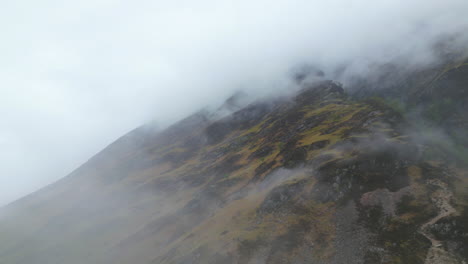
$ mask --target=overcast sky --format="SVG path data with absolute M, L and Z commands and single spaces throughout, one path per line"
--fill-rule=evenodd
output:
M 318 64 L 325 69 L 330 69 L 341 63 L 352 63 L 356 73 L 365 73 L 369 64 L 404 57 L 411 63 L 429 62 L 432 58 L 430 48 L 442 35 L 466 31 L 468 8 L 468 0 L 337 0 L 315 1 L 286 0 L 268 1 L 237 0 L 233 1 L 83 0 L 78 1 L 56 0 L 4 0 L 0 10 L 0 205 L 16 199 L 64 176 L 121 135 L 149 120 L 154 120 L 163 126 L 175 121 L 206 105 L 217 105 L 235 90 L 243 89 L 253 94 L 263 94 L 285 89 L 281 84 L 289 68 L 303 62 Z

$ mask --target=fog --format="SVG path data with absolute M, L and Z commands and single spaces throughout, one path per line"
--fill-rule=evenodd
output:
M 302 1 L 298 0 L 258 1 L 140 1 L 110 0 L 53 1 L 16 0 L 3 2 L 0 12 L 0 115 L 0 205 L 10 202 L 66 175 L 114 140 L 128 131 L 150 120 L 163 127 L 205 106 L 216 106 L 236 90 L 243 90 L 256 97 L 284 91 L 288 87 L 286 78 L 290 69 L 296 65 L 306 63 L 316 65 L 328 73 L 342 65 L 349 65 L 347 75 L 365 75 L 374 64 L 398 61 L 407 65 L 429 64 L 437 60 L 432 47 L 448 36 L 457 35 L 459 41 L 450 45 L 462 45 L 466 39 L 468 4 L 467 0 L 446 0 L 380 1 L 360 0 Z

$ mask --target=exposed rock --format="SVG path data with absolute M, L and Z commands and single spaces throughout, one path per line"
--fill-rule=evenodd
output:
M 396 206 L 400 201 L 403 196 L 407 195 L 411 195 L 411 187 L 408 186 L 401 189 L 396 192 L 391 192 L 386 189 L 378 189 L 374 191 L 365 193 L 360 197 L 360 203 L 365 206 L 381 206 L 386 214 L 390 216 L 395 216 L 396 210 Z

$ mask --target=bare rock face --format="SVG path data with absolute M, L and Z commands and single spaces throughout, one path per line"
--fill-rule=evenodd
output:
M 337 264 L 354 263 L 365 263 L 365 257 L 367 252 L 375 249 L 372 244 L 372 233 L 363 225 L 359 221 L 359 214 L 358 209 L 353 200 L 344 206 L 338 209 L 336 213 L 336 237 L 334 241 L 336 252 L 335 254 L 329 263 Z
M 384 213 L 390 216 L 396 216 L 396 205 L 400 202 L 402 197 L 406 195 L 411 195 L 411 187 L 408 186 L 401 189 L 396 192 L 391 192 L 387 189 L 378 189 L 374 191 L 365 193 L 361 196 L 360 203 L 364 206 L 380 206 L 383 210 Z

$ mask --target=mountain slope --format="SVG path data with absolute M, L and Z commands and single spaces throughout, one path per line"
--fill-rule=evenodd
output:
M 466 238 L 467 179 L 465 167 L 448 163 L 438 156 L 429 158 L 425 152 L 430 146 L 414 140 L 410 120 L 380 99 L 353 99 L 346 94 L 341 85 L 330 80 L 314 84 L 303 84 L 304 88 L 292 97 L 254 103 L 221 119 L 215 119 L 208 113 L 200 112 L 158 133 L 145 126 L 131 132 L 111 145 L 63 180 L 8 206 L 0 211 L 0 263 L 7 263 L 215 263 L 430 263 L 439 259 L 456 262 L 468 257 Z M 454 208 L 444 215 L 448 204 Z M 440 225 L 450 225 L 444 229 Z

